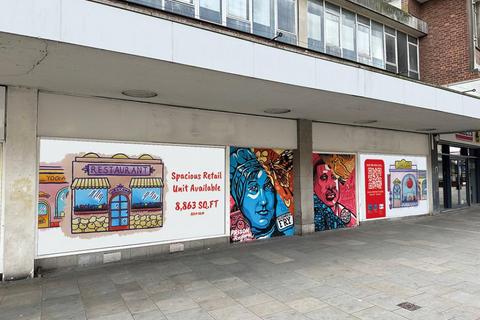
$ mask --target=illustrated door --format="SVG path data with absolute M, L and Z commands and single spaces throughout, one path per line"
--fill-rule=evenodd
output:
M 110 205 L 110 225 L 109 230 L 124 230 L 129 229 L 129 200 L 127 196 L 122 194 L 119 194 L 114 196 L 111 200 Z

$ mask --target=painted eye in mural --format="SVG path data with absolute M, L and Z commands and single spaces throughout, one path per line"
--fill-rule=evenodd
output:
M 250 182 L 248 185 L 247 189 L 250 194 L 254 194 L 258 193 L 258 184 L 255 182 Z
M 320 176 L 320 180 L 325 181 L 327 181 L 328 177 L 328 175 L 327 174 L 323 174 Z
M 272 191 L 274 190 L 273 183 L 272 185 L 271 181 L 268 181 L 265 185 L 264 187 L 265 191 Z

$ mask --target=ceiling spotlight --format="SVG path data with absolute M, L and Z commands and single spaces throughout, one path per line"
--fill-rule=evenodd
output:
M 354 124 L 358 124 L 363 125 L 376 123 L 379 121 L 377 120 L 370 119 L 368 120 L 358 120 L 353 122 Z
M 157 96 L 157 93 L 152 91 L 142 90 L 138 90 L 132 89 L 134 90 L 126 90 L 122 92 L 122 94 L 129 97 L 138 98 L 152 98 Z
M 291 109 L 285 108 L 271 108 L 264 110 L 265 113 L 270 114 L 285 114 L 291 112 Z

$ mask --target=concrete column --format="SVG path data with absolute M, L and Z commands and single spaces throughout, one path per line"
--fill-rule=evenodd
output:
M 306 234 L 314 232 L 314 220 L 313 197 L 313 179 L 312 156 L 313 147 L 312 136 L 312 121 L 308 120 L 297 120 L 297 149 L 294 156 L 294 172 L 295 176 L 294 181 L 295 220 L 296 234 Z
M 298 45 L 302 47 L 307 48 L 308 46 L 308 4 L 307 0 L 299 0 L 298 3 Z
M 13 280 L 32 276 L 34 271 L 36 221 L 37 181 L 37 142 L 36 138 L 37 118 L 37 90 L 24 88 L 8 87 L 7 92 L 6 121 L 6 138 L 4 148 L 4 280 Z

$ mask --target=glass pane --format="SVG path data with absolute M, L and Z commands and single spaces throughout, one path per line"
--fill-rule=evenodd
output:
M 418 71 L 418 65 L 417 46 L 415 45 L 409 44 L 409 70 L 416 71 L 414 72 Z
M 388 34 L 385 35 L 386 47 L 386 61 L 392 64 L 395 64 L 395 66 L 397 62 L 396 59 L 396 38 Z
M 278 29 L 292 33 L 296 33 L 295 20 L 295 6 L 296 0 L 277 0 L 278 15 Z
M 343 57 L 347 59 L 356 60 L 355 37 L 355 14 L 346 10 L 342 10 L 342 39 Z
M 248 20 L 248 0 L 229 0 L 228 3 L 228 15 L 240 18 L 246 20 Z
M 476 168 L 476 160 L 470 158 L 469 163 L 469 175 L 470 195 L 470 204 L 474 204 L 478 202 L 477 199 L 477 189 Z
M 438 156 L 438 176 L 439 196 L 439 205 L 441 209 L 445 209 L 446 208 L 445 204 L 444 193 L 444 185 L 443 170 L 443 166 L 442 157 L 440 153 Z
M 383 29 L 383 25 L 380 24 L 375 22 L 372 22 L 372 51 L 373 65 L 380 68 L 384 68 L 384 45 L 383 38 L 384 40 Z
M 128 202 L 122 202 L 121 205 L 121 207 L 119 208 L 123 209 L 127 209 L 128 207 Z
M 111 216 L 114 218 L 119 217 L 119 211 L 117 210 L 112 210 L 111 212 Z
M 398 63 L 398 73 L 406 76 L 408 75 L 408 65 L 407 44 L 407 38 L 406 34 L 403 33 L 398 31 L 397 34 L 397 41 Z
M 128 210 L 121 210 L 120 214 L 122 218 L 123 217 L 128 217 Z
M 340 19 L 338 15 L 327 12 L 325 14 L 325 25 L 326 39 L 327 53 L 338 55 L 340 55 L 340 27 L 339 23 Z
M 358 60 L 359 62 L 369 64 L 370 62 L 370 29 L 369 27 L 362 24 L 358 24 L 357 28 L 358 54 Z
M 111 226 L 119 226 L 120 224 L 120 220 L 115 218 L 116 219 L 112 218 L 111 221 Z
M 319 51 L 323 51 L 323 6 L 322 2 L 315 0 L 309 0 L 308 3 L 308 48 Z
M 253 21 L 256 23 L 261 24 L 265 26 L 270 26 L 271 24 L 271 2 L 268 0 L 253 0 Z
M 128 218 L 122 218 L 121 221 L 121 225 L 124 226 L 128 225 Z
M 118 210 L 120 207 L 120 203 L 118 202 L 112 202 L 111 205 L 111 209 L 114 210 Z
M 220 10 L 220 0 L 200 0 L 200 7 L 201 7 L 214 11 L 219 12 Z

